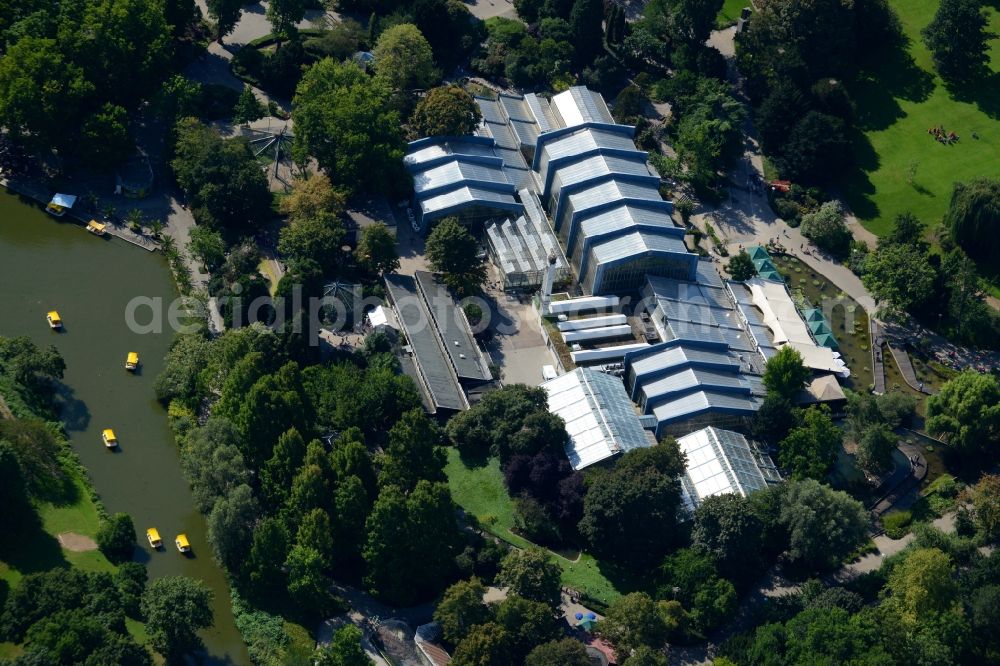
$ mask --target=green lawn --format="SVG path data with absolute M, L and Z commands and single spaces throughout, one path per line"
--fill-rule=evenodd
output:
M 456 449 L 448 448 L 448 464 L 445 469 L 453 499 L 468 513 L 476 517 L 485 529 L 507 542 L 522 548 L 534 545 L 510 531 L 513 524 L 513 504 L 505 488 L 498 460 L 492 457 L 485 466 L 469 467 L 461 459 Z M 613 568 L 584 553 L 572 561 L 556 553 L 551 553 L 553 558 L 563 569 L 563 584 L 578 590 L 587 596 L 605 605 L 636 586 L 625 579 L 620 580 Z M 609 575 L 615 576 L 617 583 L 610 580 Z
M 740 16 L 743 8 L 752 6 L 750 0 L 724 0 L 724 4 L 716 18 L 716 26 L 721 29 L 732 25 L 736 23 Z
M 896 214 L 909 210 L 930 226 L 937 225 L 947 209 L 954 181 L 984 175 L 996 175 L 1000 152 L 1000 40 L 991 41 L 992 77 L 960 100 L 951 95 L 935 72 L 930 55 L 920 38 L 920 32 L 932 19 L 940 0 L 889 0 L 902 22 L 909 43 L 902 49 L 890 49 L 872 59 L 875 63 L 872 71 L 864 73 L 852 87 L 852 94 L 857 105 L 859 125 L 865 133 L 855 143 L 860 172 L 846 185 L 846 199 L 865 227 L 879 235 L 887 233 Z M 955 131 L 961 138 L 952 146 L 939 143 L 928 132 L 928 128 L 943 126 L 947 132 Z M 990 31 L 1000 35 L 1000 15 L 995 6 L 983 3 L 990 18 Z
M 99 517 L 97 508 L 91 500 L 85 482 L 78 478 L 73 481 L 77 487 L 76 499 L 72 504 L 60 505 L 44 502 L 35 505 L 41 523 L 29 528 L 15 540 L 10 540 L 0 548 L 0 577 L 15 587 L 23 575 L 56 567 L 75 566 L 87 571 L 114 571 L 114 567 L 99 551 L 71 552 L 61 548 L 56 537 L 63 532 L 72 531 L 94 538 L 97 532 Z

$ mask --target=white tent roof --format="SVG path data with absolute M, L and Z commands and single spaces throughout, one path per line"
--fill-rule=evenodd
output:
M 71 209 L 74 205 L 77 199 L 77 196 L 68 194 L 56 193 L 53 197 L 50 203 L 64 208 Z
M 817 371 L 843 373 L 846 367 L 843 361 L 834 357 L 832 352 L 829 348 L 816 345 L 805 323 L 800 316 L 792 299 L 783 283 L 753 278 L 745 283 L 750 290 L 753 304 L 761 311 L 763 323 L 771 330 L 775 346 L 779 347 L 787 345 L 797 350 L 802 357 L 805 366 Z
M 388 326 L 395 329 L 399 329 L 399 326 L 394 313 L 386 307 L 380 305 L 368 313 L 367 317 L 371 326 L 375 328 L 382 326 Z

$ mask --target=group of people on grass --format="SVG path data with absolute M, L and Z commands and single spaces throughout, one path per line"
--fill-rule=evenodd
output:
M 928 128 L 928 133 L 934 137 L 938 141 L 945 144 L 949 144 L 959 141 L 959 136 L 953 131 L 947 133 L 943 126 Z

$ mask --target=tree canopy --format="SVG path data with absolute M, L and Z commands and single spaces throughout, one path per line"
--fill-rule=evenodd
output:
M 376 77 L 383 79 L 393 90 L 404 91 L 428 88 L 440 77 L 434 66 L 433 52 L 430 45 L 416 26 L 407 22 L 390 28 L 380 35 L 374 47 Z
M 794 478 L 809 478 L 823 480 L 835 462 L 842 445 L 843 433 L 832 421 L 829 408 L 823 405 L 810 407 L 802 412 L 802 423 L 791 431 L 779 444 L 779 460 L 781 465 L 790 470 Z
M 340 63 L 328 58 L 315 63 L 305 74 L 296 89 L 292 117 L 296 128 L 293 151 L 296 161 L 304 164 L 312 155 L 334 184 L 346 192 L 363 191 L 394 191 L 401 189 L 403 142 L 399 116 L 389 103 L 391 89 L 380 77 L 371 78 L 355 63 Z
M 445 283 L 462 293 L 474 293 L 486 279 L 486 271 L 484 263 L 478 256 L 479 250 L 477 242 L 467 228 L 460 224 L 456 217 L 448 217 L 438 221 L 426 240 L 425 253 L 431 267 L 434 271 L 441 273 Z
M 952 82 L 966 82 L 980 75 L 989 61 L 988 42 L 991 36 L 988 30 L 988 20 L 980 3 L 975 0 L 942 0 L 931 22 L 921 32 L 924 42 L 931 53 L 937 70 L 945 80 Z
M 196 632 L 211 626 L 213 619 L 211 605 L 212 593 L 202 582 L 180 576 L 166 576 L 154 580 L 148 587 L 142 598 L 142 611 L 146 621 L 146 627 L 152 646 L 169 660 L 175 660 L 199 648 L 202 643 Z
M 993 453 L 1000 442 L 1000 385 L 994 375 L 980 373 L 969 369 L 945 383 L 939 392 L 927 400 L 927 418 L 926 425 L 928 432 L 943 439 L 968 462 L 975 462 L 979 453 Z
M 841 558 L 855 549 L 867 536 L 868 518 L 863 506 L 844 492 L 835 491 L 813 479 L 807 479 L 802 481 L 788 481 L 782 495 L 780 521 L 788 531 L 790 544 L 789 554 L 793 560 L 810 569 L 821 569 L 838 564 Z
M 376 223 L 365 227 L 362 231 L 356 249 L 356 255 L 361 264 L 378 275 L 394 272 L 399 266 L 399 258 L 396 246 L 396 240 L 383 223 Z
M 680 500 L 679 476 L 684 470 L 683 458 L 675 441 L 667 440 L 653 447 L 634 449 L 626 452 L 609 472 L 595 478 L 588 489 L 584 502 L 583 517 L 579 525 L 580 533 L 595 554 L 634 566 L 639 566 L 660 560 L 676 537 L 677 511 Z
M 1000 263 L 1000 238 L 996 231 L 1000 226 L 1000 179 L 983 177 L 974 179 L 967 183 L 959 182 L 955 184 L 949 208 L 944 221 L 954 239 L 970 257 L 994 266 Z M 979 11 L 979 5 L 973 0 L 966 2 L 962 4 L 967 4 Z M 963 31 L 963 39 L 950 39 L 957 44 L 966 44 Z
M 472 134 L 481 121 L 481 113 L 477 104 L 470 94 L 460 87 L 451 85 L 433 88 L 417 103 L 410 121 L 413 131 L 420 136 L 460 136 Z
M 801 354 L 792 347 L 784 346 L 771 358 L 767 361 L 763 378 L 763 382 L 769 393 L 774 393 L 794 404 L 797 400 L 798 394 L 804 388 L 805 382 L 810 378 L 810 370 L 803 365 Z

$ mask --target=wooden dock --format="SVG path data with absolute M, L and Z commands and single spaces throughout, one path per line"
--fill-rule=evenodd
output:
M 151 252 L 160 249 L 160 245 L 150 237 L 132 231 L 122 224 L 114 222 L 107 222 L 106 233 L 131 244 Z M 16 194 L 33 199 L 44 207 L 49 201 L 48 193 L 30 184 L 17 181 L 2 177 L 0 183 L 3 187 Z M 82 224 L 81 230 L 86 230 L 86 225 L 93 217 L 84 215 L 74 210 L 69 210 L 65 217 L 70 217 Z

